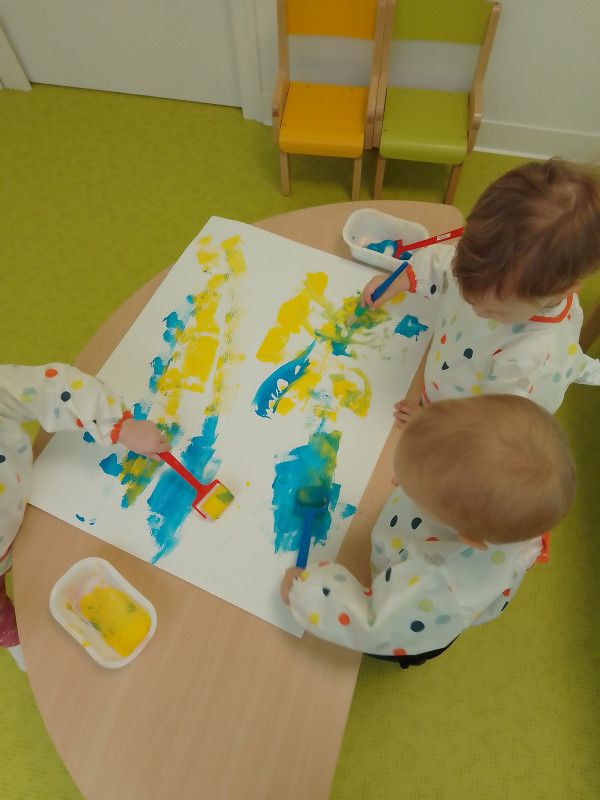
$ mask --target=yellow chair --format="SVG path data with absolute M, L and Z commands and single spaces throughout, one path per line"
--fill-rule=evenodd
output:
M 392 159 L 439 163 L 453 165 L 445 199 L 445 203 L 452 203 L 465 156 L 473 151 L 482 116 L 482 85 L 501 9 L 501 3 L 484 0 L 417 0 L 390 0 L 386 16 L 380 84 L 378 93 L 373 146 L 379 146 L 373 197 L 380 198 L 387 158 Z M 480 49 L 471 87 L 469 92 L 444 91 L 387 86 L 391 40 L 432 41 L 479 45 Z
M 278 40 L 278 72 L 272 110 L 274 138 L 279 147 L 282 194 L 289 195 L 289 154 L 332 156 L 354 159 L 352 199 L 358 199 L 361 178 L 363 149 L 372 146 L 373 130 L 387 0 L 277 0 Z M 288 35 L 331 36 L 373 40 L 373 54 L 369 87 L 290 82 Z

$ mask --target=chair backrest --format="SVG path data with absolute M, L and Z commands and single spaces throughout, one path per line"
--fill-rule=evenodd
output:
M 484 39 L 493 5 L 492 0 L 396 0 L 391 37 L 395 39 L 435 41 L 480 45 Z
M 366 149 L 372 147 L 375 111 L 381 66 L 383 39 L 389 0 L 277 0 L 278 48 L 278 73 L 273 104 L 273 131 L 276 142 L 279 135 L 279 126 L 290 78 L 288 36 L 328 36 L 369 40 L 373 41 L 364 145 Z
M 366 39 L 373 39 L 375 31 L 377 0 L 283 0 L 285 8 L 286 32 L 290 35 L 333 36 Z
M 388 0 L 388 10 L 383 42 L 380 78 L 376 106 L 373 139 L 373 145 L 378 146 L 381 136 L 383 115 L 389 76 L 389 66 L 392 40 L 439 42 L 462 45 L 474 45 L 480 48 L 472 80 L 469 105 L 469 120 L 468 153 L 472 150 L 481 118 L 481 88 L 488 62 L 501 8 L 500 0 Z

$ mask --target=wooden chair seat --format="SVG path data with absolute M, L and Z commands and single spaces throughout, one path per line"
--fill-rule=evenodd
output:
M 387 92 L 380 148 L 380 154 L 386 158 L 449 164 L 463 163 L 467 150 L 469 93 L 465 92 L 450 92 L 389 87 Z
M 279 147 L 284 153 L 358 158 L 363 152 L 368 94 L 368 87 L 356 87 L 290 82 L 279 135 Z

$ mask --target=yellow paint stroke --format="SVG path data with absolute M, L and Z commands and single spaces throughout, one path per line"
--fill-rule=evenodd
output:
M 210 250 L 207 248 L 211 245 L 212 237 L 206 236 L 199 239 L 198 243 L 197 258 L 199 264 L 203 267 L 203 271 L 207 271 L 208 268 L 219 261 L 219 253 L 215 250 Z
M 307 274 L 301 291 L 281 304 L 277 316 L 277 324 L 268 330 L 256 354 L 259 360 L 276 364 L 290 358 L 289 346 L 291 338 L 304 330 L 321 342 L 320 346 L 312 350 L 308 367 L 277 402 L 276 412 L 284 416 L 297 406 L 305 407 L 312 402 L 311 413 L 317 418 L 335 420 L 339 409 L 343 407 L 360 416 L 366 416 L 371 402 L 371 387 L 363 371 L 351 368 L 352 373 L 360 378 L 360 383 L 348 375 L 341 373 L 339 356 L 356 357 L 350 345 L 358 344 L 378 349 L 381 345 L 380 338 L 375 330 L 381 323 L 389 319 L 389 315 L 384 308 L 369 310 L 358 317 L 352 317 L 358 301 L 357 295 L 344 298 L 337 307 L 324 296 L 328 281 L 326 273 L 316 272 Z M 331 382 L 331 389 L 338 408 L 331 408 L 326 401 L 328 392 L 322 389 L 328 378 Z M 310 311 L 317 311 L 321 319 L 320 328 L 314 328 L 310 323 Z M 394 302 L 403 302 L 405 294 L 396 297 Z
M 225 322 L 222 337 L 222 347 L 213 378 L 212 387 L 212 398 L 205 408 L 205 415 L 211 416 L 219 413 L 223 410 L 226 398 L 233 388 L 227 374 L 231 367 L 240 363 L 245 359 L 245 355 L 236 349 L 236 336 L 242 316 L 241 305 L 236 293 L 236 282 L 230 282 L 228 286 L 230 293 L 230 309 L 225 315 Z M 240 235 L 236 235 L 225 241 L 221 245 L 225 254 L 227 265 L 233 275 L 237 278 L 246 273 L 247 268 L 241 245 Z
M 294 402 L 290 397 L 283 396 L 279 401 L 276 411 L 279 415 L 283 416 L 287 415 L 290 411 L 294 409 L 296 404 Z
M 210 273 L 203 290 L 192 298 L 194 310 L 183 330 L 176 330 L 174 334 L 176 343 L 167 368 L 157 381 L 157 390 L 165 399 L 165 416 L 176 420 L 183 390 L 203 394 L 211 374 L 214 368 L 211 397 L 206 407 L 206 414 L 216 414 L 220 409 L 227 386 L 226 373 L 228 367 L 243 360 L 244 355 L 237 352 L 234 346 L 235 332 L 238 328 L 241 317 L 239 305 L 230 278 L 240 276 L 246 272 L 246 261 L 242 249 L 240 236 L 236 235 L 220 243 L 220 250 L 214 247 L 210 236 L 200 238 L 198 242 L 197 259 L 204 273 Z M 230 291 L 229 299 L 231 308 L 225 315 L 223 330 L 215 317 L 223 299 L 223 291 L 226 285 Z
M 128 481 L 127 486 L 122 502 L 125 507 L 129 508 L 150 482 L 161 463 L 157 460 L 133 453 L 129 451 L 126 457 L 123 459 L 121 477 L 127 476 Z M 164 420 L 158 420 L 159 423 Z
M 284 357 L 284 351 L 292 334 L 298 334 L 302 328 L 312 336 L 313 330 L 308 321 L 311 308 L 311 300 L 315 300 L 321 306 L 327 303 L 323 294 L 329 280 L 325 273 L 318 273 L 309 273 L 304 282 L 304 289 L 290 299 L 281 304 L 277 317 L 277 325 L 272 327 L 265 336 L 257 352 L 257 358 L 263 362 L 272 363 L 279 363 Z
M 231 237 L 220 244 L 224 252 L 228 266 L 232 274 L 241 274 L 247 271 L 246 263 L 241 244 L 241 238 L 239 234 Z
M 175 332 L 176 345 L 167 367 L 157 382 L 157 390 L 165 399 L 165 414 L 174 420 L 178 412 L 182 390 L 203 393 L 214 364 L 219 344 L 220 327 L 215 317 L 221 300 L 221 289 L 228 276 L 224 274 L 214 274 L 209 277 L 203 290 L 193 297 L 192 301 L 195 309 L 184 329 Z
M 372 394 L 370 384 L 367 377 L 362 370 L 353 367 L 350 371 L 358 375 L 361 378 L 363 385 L 361 389 L 352 381 L 339 374 L 332 375 L 331 377 L 334 395 L 342 407 L 347 408 L 358 416 L 366 416 L 369 408 Z
M 312 411 L 315 418 L 329 421 L 334 422 L 336 421 L 338 413 L 336 409 L 321 405 L 316 405 Z
M 286 414 L 291 410 L 290 404 L 295 407 L 298 403 L 304 406 L 312 399 L 317 388 L 323 377 L 321 371 L 316 369 L 312 363 L 303 375 L 291 386 L 286 395 L 278 401 L 276 412 L 282 414 Z M 286 402 L 282 411 L 281 406 L 285 399 Z

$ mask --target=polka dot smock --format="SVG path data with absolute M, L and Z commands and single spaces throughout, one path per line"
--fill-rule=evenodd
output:
M 100 381 L 69 365 L 54 363 L 39 367 L 6 365 L 0 365 L 0 576 L 10 568 L 12 561 L 11 546 L 20 526 L 30 489 L 32 461 L 32 449 L 29 435 L 23 430 L 21 422 L 36 419 L 46 431 L 73 430 L 87 431 L 97 442 L 105 446 L 111 445 L 113 429 L 123 416 L 122 400 Z
M 338 564 L 325 562 L 310 564 L 290 592 L 290 606 L 295 618 L 314 635 L 354 650 L 381 655 L 414 655 L 445 647 L 457 636 L 471 626 L 481 624 L 497 617 L 512 598 L 526 571 L 535 561 L 541 550 L 541 538 L 499 546 L 490 544 L 486 550 L 475 549 L 462 543 L 453 530 L 429 518 L 399 488 L 391 494 L 374 527 L 372 534 L 372 586 L 364 588 L 346 568 Z
M 577 296 L 572 294 L 553 309 L 548 309 L 522 323 L 507 324 L 479 317 L 463 299 L 451 270 L 455 247 L 451 245 L 435 245 L 414 254 L 409 270 L 410 290 L 426 295 L 439 305 L 425 372 L 424 399 L 429 402 L 444 399 L 494 393 L 519 395 L 529 398 L 553 414 L 558 409 L 570 384 L 575 382 L 600 385 L 600 362 L 584 354 L 578 344 L 583 317 Z

